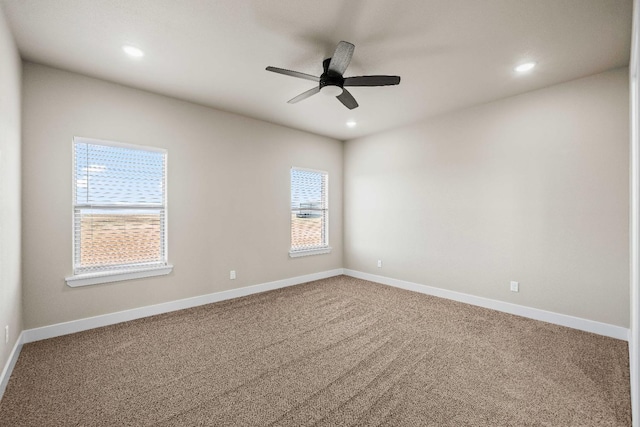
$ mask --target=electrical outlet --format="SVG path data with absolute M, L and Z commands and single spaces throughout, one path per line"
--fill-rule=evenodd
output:
M 5 328 L 5 344 L 8 344 L 9 340 L 9 325 L 6 325 Z
M 519 282 L 515 281 L 511 281 L 510 284 L 510 290 L 513 292 L 519 292 Z
M 235 280 L 236 278 L 236 272 L 235 270 L 231 270 L 230 273 L 230 278 L 231 280 Z
M 382 267 L 382 260 L 378 260 L 377 263 L 377 267 L 380 268 Z

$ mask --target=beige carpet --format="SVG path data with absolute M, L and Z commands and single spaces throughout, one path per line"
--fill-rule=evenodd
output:
M 630 426 L 628 348 L 625 342 L 342 276 L 270 292 L 134 321 L 25 345 L 0 405 L 1 426 L 378 426 Z

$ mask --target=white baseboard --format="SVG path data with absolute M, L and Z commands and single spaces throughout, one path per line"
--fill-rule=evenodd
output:
M 631 338 L 629 329 L 622 327 L 571 316 L 500 301 L 382 276 L 342 268 L 255 285 L 149 306 L 36 328 L 22 331 L 17 340 L 0 377 L 0 399 L 1 399 L 22 348 L 23 344 L 132 320 L 250 295 L 344 274 L 349 276 L 408 290 L 478 306 L 563 326 L 627 341 Z
M 17 339 L 15 344 L 5 365 L 0 376 L 0 401 L 6 389 L 9 379 L 17 361 L 23 345 L 24 334 L 21 332 Z
M 520 316 L 580 330 L 622 340 L 629 341 L 630 330 L 623 327 L 538 309 L 505 302 L 472 295 L 444 289 L 401 280 L 348 269 L 344 269 L 344 274 L 353 277 L 403 289 L 452 300 Z
M 632 332 L 630 332 L 629 346 L 630 389 L 631 400 L 632 418 L 632 427 L 640 427 L 640 423 L 637 419 L 635 415 L 638 411 L 638 406 L 640 402 L 637 401 L 636 396 L 640 388 L 640 383 L 638 373 L 635 368 L 637 361 L 635 358 L 637 353 L 637 343 L 635 340 Z
M 23 342 L 27 343 L 83 331 L 95 328 L 174 311 L 208 304 L 272 290 L 344 274 L 342 268 L 265 283 L 214 293 L 148 306 L 87 318 L 31 329 L 23 331 Z

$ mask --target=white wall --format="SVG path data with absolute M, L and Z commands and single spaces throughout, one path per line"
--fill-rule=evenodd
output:
M 25 328 L 31 328 L 307 274 L 342 267 L 342 142 L 216 110 L 40 65 L 25 63 L 23 71 L 24 96 L 23 161 L 23 244 Z M 172 275 L 76 288 L 67 287 L 63 278 L 72 274 L 71 192 L 72 178 L 72 140 L 74 135 L 168 148 L 169 260 L 175 267 Z M 326 170 L 330 176 L 330 236 L 331 254 L 292 259 L 288 257 L 290 242 L 290 170 L 292 166 Z M 237 271 L 237 281 L 228 280 L 231 268 Z
M 619 69 L 435 118 L 412 126 L 345 143 L 345 188 L 345 268 L 356 270 L 579 317 L 629 328 L 629 153 L 629 119 L 628 70 Z M 509 281 L 520 281 L 520 293 L 509 292 Z M 383 259 L 383 268 L 376 268 L 376 260 Z
M 1 9 L 0 10 L 0 333 L 0 372 L 5 365 L 22 329 L 22 310 L 20 254 L 21 249 L 20 234 L 21 220 L 20 216 L 21 208 L 20 160 L 21 142 L 21 61 Z M 10 326 L 10 338 L 8 344 L 5 344 L 4 334 L 6 325 Z

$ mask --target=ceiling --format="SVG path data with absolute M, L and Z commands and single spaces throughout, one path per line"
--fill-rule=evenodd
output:
M 322 135 L 345 140 L 405 125 L 437 114 L 498 99 L 629 64 L 632 0 L 312 0 L 0 0 L 19 48 L 24 59 L 80 73 Z M 361 107 L 350 111 L 337 100 L 320 93 L 297 104 L 287 104 L 287 100 L 313 87 L 314 82 L 264 71 L 268 65 L 320 76 L 323 58 L 330 57 L 340 39 L 356 44 L 353 59 L 344 76 L 379 74 L 401 75 L 400 86 L 349 88 Z M 146 53 L 140 60 L 127 57 L 120 48 L 125 44 L 136 45 Z M 525 61 L 537 61 L 537 67 L 529 73 L 518 75 L 512 68 Z M 355 128 L 346 127 L 348 119 L 358 122 Z

